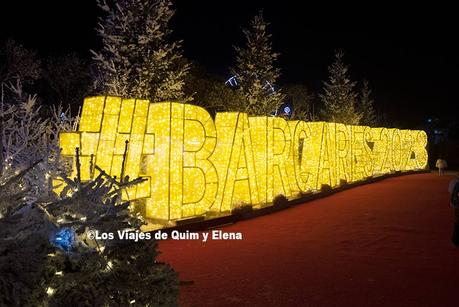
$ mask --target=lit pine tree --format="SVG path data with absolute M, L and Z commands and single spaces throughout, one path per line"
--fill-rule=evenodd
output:
M 278 109 L 282 102 L 283 96 L 279 90 L 274 91 L 273 86 L 280 75 L 280 69 L 275 67 L 274 63 L 280 54 L 274 52 L 270 41 L 271 35 L 267 31 L 268 24 L 263 18 L 262 11 L 253 18 L 250 24 L 250 28 L 242 30 L 247 40 L 245 48 L 235 47 L 237 55 L 236 62 L 236 67 L 231 69 L 232 73 L 236 76 L 239 82 L 239 90 L 244 100 L 235 105 L 227 106 L 231 110 L 246 112 L 252 115 L 265 115 L 273 113 Z
M 174 13 L 171 1 L 167 0 L 123 0 L 108 4 L 105 0 L 98 0 L 98 6 L 106 13 L 106 17 L 101 20 L 97 31 L 102 40 L 102 49 L 98 52 L 92 51 L 96 69 L 94 79 L 94 85 L 99 94 L 148 99 L 154 102 L 172 99 L 183 99 L 183 93 L 184 79 L 188 71 L 188 65 L 182 55 L 181 46 L 181 41 L 168 41 L 170 33 L 169 22 Z
M 360 95 L 360 107 L 362 114 L 362 118 L 360 124 L 365 125 L 372 126 L 374 127 L 377 123 L 377 121 L 374 106 L 374 101 L 371 97 L 371 89 L 369 88 L 368 81 L 364 80 Z
M 324 83 L 324 93 L 319 96 L 324 104 L 324 108 L 322 111 L 322 117 L 328 121 L 354 125 L 359 125 L 362 116 L 356 109 L 357 95 L 354 90 L 356 83 L 351 81 L 348 75 L 348 67 L 342 61 L 344 54 L 341 50 L 335 53 L 335 62 L 328 68 L 329 72 L 329 81 Z

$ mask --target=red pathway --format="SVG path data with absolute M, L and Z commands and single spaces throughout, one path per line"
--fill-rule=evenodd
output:
M 170 263 L 179 274 L 181 280 L 194 281 L 192 285 L 181 286 L 180 306 L 397 306 L 459 306 L 459 249 L 451 244 L 452 217 L 447 186 L 450 176 L 440 177 L 434 174 L 416 174 L 384 180 L 380 182 L 359 187 L 272 214 L 241 222 L 220 228 L 227 232 L 241 232 L 244 236 L 242 241 L 185 241 L 169 240 L 160 242 L 161 260 Z

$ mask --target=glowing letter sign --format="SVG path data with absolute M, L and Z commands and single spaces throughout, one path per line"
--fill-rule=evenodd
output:
M 374 175 L 425 168 L 427 164 L 427 136 L 424 131 L 377 128 L 322 122 L 288 121 L 278 117 L 250 117 L 244 113 L 218 113 L 214 121 L 205 109 L 193 105 L 167 102 L 163 103 L 151 103 L 147 100 L 123 99 L 116 97 L 92 97 L 85 99 L 78 132 L 60 134 L 61 154 L 73 159 L 76 147 L 80 148 L 81 180 L 87 180 L 96 175 L 90 168 L 91 159 L 106 172 L 119 178 L 122 172 L 132 178 L 140 176 L 147 178 L 146 182 L 129 189 L 124 197 L 133 200 L 144 200 L 146 217 L 168 221 L 204 214 L 210 211 L 225 212 L 241 204 L 255 205 L 270 203 L 276 195 L 282 194 L 288 197 L 296 197 L 299 193 L 321 189 L 322 185 L 337 186 L 341 181 L 354 182 Z M 126 159 L 122 158 L 128 141 Z

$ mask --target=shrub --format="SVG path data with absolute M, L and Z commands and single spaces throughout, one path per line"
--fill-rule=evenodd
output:
M 288 200 L 283 194 L 279 194 L 275 196 L 273 200 L 273 205 L 276 206 L 288 206 Z

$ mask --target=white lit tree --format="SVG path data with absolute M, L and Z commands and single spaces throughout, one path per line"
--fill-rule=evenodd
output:
M 111 95 L 149 99 L 154 102 L 169 100 L 180 100 L 184 99 L 183 89 L 185 77 L 188 71 L 188 65 L 182 55 L 181 48 L 181 41 L 171 41 L 169 37 L 171 33 L 169 26 L 170 20 L 174 14 L 171 1 L 167 0 L 130 0 L 112 1 L 98 0 L 98 4 L 105 14 L 105 18 L 101 19 L 97 32 L 102 41 L 102 47 L 100 51 L 92 51 L 95 65 L 95 87 L 98 94 Z
M 376 113 L 374 107 L 374 101 L 371 95 L 372 91 L 369 87 L 368 80 L 364 80 L 359 99 L 359 109 L 361 110 L 362 116 L 360 124 L 374 127 L 377 123 Z
M 29 204 L 49 197 L 52 189 L 51 178 L 64 170 L 59 157 L 58 135 L 60 131 L 69 131 L 75 129 L 78 121 L 78 117 L 73 117 L 60 106 L 53 108 L 49 114 L 51 118 L 45 119 L 41 116 L 43 112 L 36 95 L 30 95 L 31 85 L 42 76 L 41 62 L 35 51 L 28 50 L 13 40 L 7 40 L 0 49 L 0 82 L 1 86 L 0 109 L 0 216 L 6 216 L 20 205 Z
M 65 169 L 59 155 L 58 134 L 62 131 L 70 131 L 76 128 L 78 118 L 73 118 L 68 111 L 64 111 L 61 106 L 52 109 L 52 119 L 43 119 L 40 115 L 41 108 L 37 103 L 37 96 L 29 97 L 22 102 L 18 97 L 14 105 L 0 100 L 0 192 L 4 193 L 0 199 L 0 214 L 5 214 L 19 201 L 27 203 L 31 203 L 50 197 L 52 193 L 52 182 L 51 178 L 57 176 Z
M 129 210 L 130 203 L 122 200 L 120 196 L 123 190 L 142 181 L 138 178 L 133 180 L 126 177 L 117 181 L 95 165 L 100 175 L 87 182 L 80 181 L 79 149 L 75 150 L 75 165 L 78 170 L 76 178 L 67 178 L 72 163 L 67 163 L 60 156 L 58 134 L 62 131 L 75 131 L 79 117 L 73 117 L 60 106 L 51 110 L 53 117 L 43 118 L 36 96 L 26 95 L 22 85 L 37 76 L 34 71 L 26 72 L 25 62 L 34 70 L 30 56 L 22 48 L 9 46 L 0 51 L 5 56 L 0 60 L 2 93 L 0 101 L 0 306 L 175 306 L 179 284 L 177 275 L 170 266 L 156 261 L 157 245 L 155 240 L 138 242 L 115 240 L 92 240 L 88 235 L 90 229 L 113 233 L 119 230 L 139 231 L 143 221 L 140 216 Z M 53 178 L 60 176 L 67 186 L 58 196 L 53 191 Z M 19 54 L 11 54 L 15 49 Z
M 27 206 L 17 206 L 5 216 L 0 218 L 0 305 L 15 306 L 125 306 L 133 304 L 137 306 L 175 306 L 179 283 L 177 275 L 170 266 L 156 261 L 156 241 L 143 241 L 137 242 L 116 239 L 110 240 L 98 240 L 88 233 L 93 230 L 115 233 L 119 230 L 139 231 L 143 222 L 140 217 L 131 215 L 128 210 L 129 202 L 123 202 L 119 196 L 123 189 L 138 183 L 141 179 L 117 181 L 98 168 L 100 173 L 96 178 L 87 182 L 81 182 L 78 177 L 72 179 L 64 176 L 68 188 L 61 193 L 59 200 L 51 202 L 37 202 Z M 78 150 L 76 150 L 76 164 L 79 174 Z
M 65 130 L 72 121 L 59 117 L 44 122 L 35 117 L 37 124 L 30 123 L 27 116 L 17 132 L 8 128 L 18 116 L 13 116 L 27 111 L 8 108 L 7 118 L 2 140 L 7 140 L 5 148 L 6 156 L 2 174 L 0 178 L 0 306 L 125 306 L 133 304 L 140 306 L 175 306 L 179 284 L 177 275 L 170 266 L 156 261 L 156 241 L 97 240 L 87 235 L 90 230 L 115 233 L 119 230 L 139 231 L 143 221 L 139 214 L 133 214 L 129 209 L 130 203 L 122 200 L 120 196 L 123 190 L 145 180 L 140 178 L 130 180 L 127 176 L 120 181 L 108 175 L 96 165 L 99 175 L 95 178 L 86 182 L 80 181 L 79 151 L 76 147 L 75 162 L 77 173 L 76 178 L 69 178 L 59 166 L 58 152 L 47 151 L 46 138 L 52 136 L 58 127 Z M 48 198 L 42 187 L 51 171 L 61 171 L 61 177 L 67 185 L 58 196 Z M 46 127 L 54 131 L 48 132 Z M 34 110 L 31 104 L 29 110 Z M 47 141 L 53 143 L 52 138 Z
M 360 112 L 356 110 L 357 95 L 354 89 L 356 84 L 355 82 L 351 81 L 348 72 L 348 66 L 344 64 L 343 59 L 344 53 L 340 50 L 335 53 L 335 60 L 332 65 L 328 67 L 329 73 L 329 78 L 328 82 L 324 82 L 323 92 L 320 96 L 325 108 L 321 111 L 323 119 L 328 121 L 354 125 L 359 125 L 362 116 Z
M 280 53 L 274 52 L 272 47 L 271 36 L 267 31 L 268 23 L 264 20 L 262 11 L 251 20 L 249 29 L 243 29 L 246 39 L 246 44 L 243 48 L 239 47 L 235 47 L 237 55 L 236 60 L 236 66 L 230 70 L 236 77 L 238 81 L 239 90 L 243 99 L 237 104 L 228 106 L 229 110 L 246 112 L 252 115 L 268 115 L 276 111 L 282 103 L 283 97 L 282 93 L 278 90 L 274 91 L 273 88 L 280 74 L 280 69 L 274 66 L 274 64 Z
M 78 148 L 74 160 L 78 170 L 76 178 L 69 178 L 65 175 L 73 163 L 68 164 L 59 157 L 58 131 L 73 131 L 79 118 L 74 118 L 57 106 L 53 111 L 54 117 L 44 121 L 39 115 L 39 109 L 33 96 L 18 105 L 2 103 L 0 111 L 0 149 L 2 153 L 0 167 L 0 306 L 126 306 L 135 302 L 139 306 L 154 305 L 175 306 L 179 286 L 177 275 L 170 266 L 156 262 L 157 247 L 155 240 L 138 242 L 93 240 L 87 236 L 89 230 L 115 233 L 119 230 L 139 231 L 143 221 L 139 214 L 133 214 L 129 209 L 130 202 L 123 202 L 120 196 L 123 190 L 144 180 L 139 178 L 132 180 L 126 177 L 117 181 L 95 165 L 100 175 L 86 183 L 79 179 L 80 168 Z M 67 185 L 59 195 L 51 194 L 52 178 L 59 175 Z

